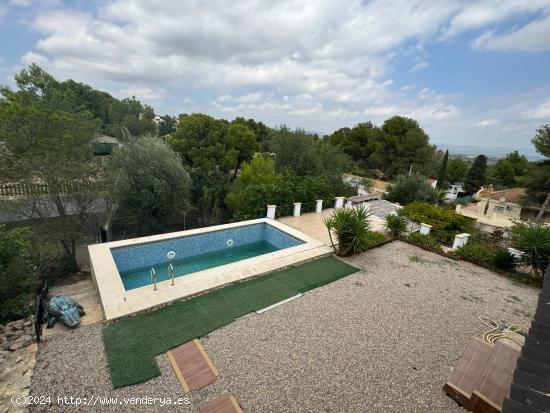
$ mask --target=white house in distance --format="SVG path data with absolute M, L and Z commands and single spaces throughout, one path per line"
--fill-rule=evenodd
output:
M 458 182 L 450 186 L 446 193 L 445 198 L 446 201 L 451 202 L 455 201 L 460 195 L 460 194 L 464 194 L 465 192 L 463 188 L 463 183 Z

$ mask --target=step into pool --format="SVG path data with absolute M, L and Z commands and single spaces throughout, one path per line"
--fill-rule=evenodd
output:
M 151 269 L 155 269 L 157 282 L 167 281 L 171 278 L 168 268 L 172 263 L 175 277 L 180 277 L 200 271 L 262 255 L 299 245 L 304 242 L 266 223 L 249 225 L 175 238 L 114 248 L 111 252 L 125 290 L 130 290 L 151 284 Z

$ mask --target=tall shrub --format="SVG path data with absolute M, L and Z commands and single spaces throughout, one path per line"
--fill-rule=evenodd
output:
M 527 264 L 531 266 L 536 275 L 544 278 L 544 273 L 550 262 L 550 227 L 544 225 L 539 223 L 527 222 L 516 222 L 511 228 L 511 233 L 512 243 L 514 247 L 525 253 L 524 257 Z
M 332 216 L 325 218 L 325 222 L 331 241 L 336 253 L 343 256 L 352 255 L 367 250 L 369 246 L 370 225 L 368 220 L 370 215 L 365 207 L 361 206 L 355 208 L 344 208 L 335 210 Z M 335 234 L 338 245 L 336 246 L 332 237 L 333 232 Z
M 29 313 L 29 302 L 36 288 L 37 280 L 31 261 L 31 251 L 30 230 L 26 228 L 18 228 L 9 230 L 4 226 L 0 226 L 0 322 L 2 323 L 25 316 Z

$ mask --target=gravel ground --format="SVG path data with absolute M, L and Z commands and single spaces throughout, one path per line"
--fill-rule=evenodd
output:
M 538 290 L 518 285 L 485 269 L 463 262 L 455 262 L 404 243 L 396 242 L 346 260 L 363 270 L 339 281 L 306 293 L 303 297 L 260 315 L 252 314 L 214 332 L 201 340 L 220 373 L 220 378 L 204 390 L 189 393 L 190 405 L 174 408 L 154 406 L 117 406 L 116 411 L 164 411 L 197 412 L 199 404 L 223 392 L 232 392 L 246 412 L 464 412 L 441 389 L 470 338 L 486 330 L 476 317 L 483 314 L 501 322 L 523 322 L 528 320 L 536 305 Z M 101 337 L 101 325 L 87 326 L 52 337 L 38 353 L 31 394 L 117 397 L 183 397 L 177 380 L 164 356 L 157 357 L 162 373 L 161 377 L 143 384 L 116 390 L 111 389 Z M 54 405 L 45 410 L 74 412 L 74 408 L 61 407 Z M 115 410 L 95 406 L 92 411 Z M 33 407 L 30 411 L 41 411 L 41 407 Z

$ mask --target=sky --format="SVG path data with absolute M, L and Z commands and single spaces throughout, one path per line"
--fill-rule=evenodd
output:
M 14 87 L 13 75 L 31 63 L 36 63 L 59 79 L 71 78 L 109 92 L 119 98 L 133 96 L 154 107 L 157 114 L 204 113 L 228 119 L 238 116 L 251 117 L 273 126 L 284 124 L 324 134 L 368 120 L 378 125 L 393 115 L 409 116 L 419 121 L 435 143 L 486 147 L 527 148 L 538 126 L 550 122 L 550 0 L 370 0 L 243 0 L 235 2 L 220 1 L 148 0 L 0 0 L 0 83 Z

